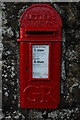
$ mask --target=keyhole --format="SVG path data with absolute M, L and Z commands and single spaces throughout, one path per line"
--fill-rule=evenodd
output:
M 28 69 L 28 67 L 26 67 L 26 72 Z

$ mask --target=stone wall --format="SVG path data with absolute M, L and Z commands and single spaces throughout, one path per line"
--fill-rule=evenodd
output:
M 34 3 L 10 3 L 6 2 L 8 3 L 1 3 L 2 9 L 2 41 L 3 45 L 2 64 L 3 62 L 2 69 L 2 88 L 3 92 L 2 99 L 2 105 L 4 116 L 3 120 L 79 120 L 80 118 L 80 93 L 79 95 L 80 89 L 80 41 L 80 3 L 50 3 L 52 7 L 54 7 L 59 13 L 62 19 L 63 23 L 62 42 L 62 50 L 61 77 L 61 97 L 60 104 L 56 110 L 50 109 L 20 109 L 20 105 L 19 84 L 19 68 L 20 70 L 19 61 L 19 44 L 17 43 L 18 31 L 18 27 L 20 18 L 25 9 Z

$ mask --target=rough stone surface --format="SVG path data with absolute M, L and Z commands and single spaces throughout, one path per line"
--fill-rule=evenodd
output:
M 19 61 L 19 45 L 17 44 L 18 30 L 18 26 L 21 14 L 26 8 L 32 4 L 33 3 L 3 3 L 1 4 L 2 8 L 2 34 L 3 52 L 2 59 L 3 64 L 2 69 L 2 77 L 3 101 L 3 105 L 2 103 L 4 116 L 3 120 L 80 120 L 80 3 L 50 3 L 59 13 L 61 16 L 63 23 L 62 43 L 62 55 L 61 74 L 61 99 L 60 104 L 56 110 L 50 109 L 20 109 L 20 105 L 19 86 L 19 68 L 20 70 Z

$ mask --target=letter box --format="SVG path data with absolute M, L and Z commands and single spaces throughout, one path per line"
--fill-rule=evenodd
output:
M 22 14 L 19 25 L 20 29 L 20 37 L 16 40 L 19 42 L 20 50 L 20 104 L 21 108 L 57 108 L 58 105 L 60 101 L 60 77 L 61 53 L 61 38 L 62 26 L 62 22 L 60 17 L 56 10 L 53 8 L 48 4 L 33 4 L 31 7 L 27 8 L 23 14 Z

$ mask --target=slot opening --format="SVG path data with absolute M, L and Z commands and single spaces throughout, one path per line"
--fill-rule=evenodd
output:
M 52 31 L 26 31 L 26 34 L 29 35 L 53 35 L 55 33 Z

